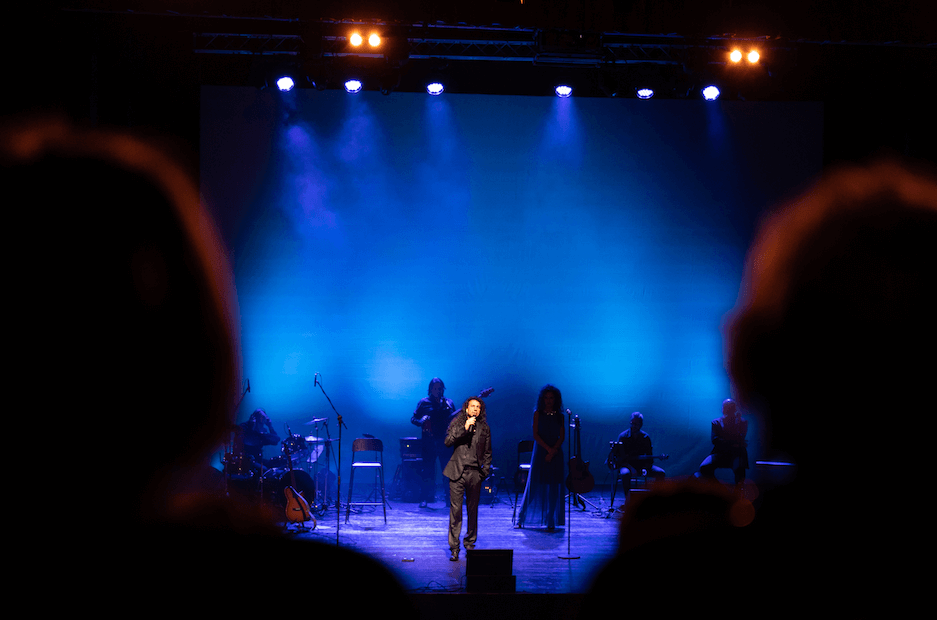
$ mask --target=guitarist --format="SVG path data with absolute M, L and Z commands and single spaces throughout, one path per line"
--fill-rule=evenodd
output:
M 642 430 L 644 417 L 640 412 L 632 412 L 630 419 L 630 428 L 621 433 L 613 447 L 606 463 L 613 470 L 618 469 L 623 485 L 626 501 L 630 494 L 630 485 L 632 476 L 646 471 L 648 476 L 653 477 L 656 481 L 665 478 L 665 470 L 653 464 L 654 458 L 639 458 L 637 457 L 653 455 L 652 443 L 648 434 Z
M 411 418 L 411 423 L 420 427 L 422 432 L 421 445 L 423 469 L 420 508 L 426 508 L 427 504 L 435 501 L 436 479 L 436 463 L 438 459 L 440 472 L 445 468 L 452 454 L 452 449 L 445 446 L 446 433 L 451 420 L 456 413 L 453 401 L 444 397 L 445 385 L 439 377 L 431 379 L 428 388 L 428 396 L 420 400 Z

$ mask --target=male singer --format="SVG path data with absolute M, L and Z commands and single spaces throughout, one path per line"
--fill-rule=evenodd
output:
M 454 453 L 442 473 L 450 480 L 450 513 L 448 539 L 451 552 L 450 561 L 457 561 L 459 557 L 463 497 L 466 501 L 468 516 L 466 532 L 463 543 L 466 550 L 474 548 L 477 538 L 477 519 L 482 483 L 491 473 L 491 442 L 490 429 L 486 421 L 485 403 L 477 397 L 471 397 L 465 401 L 460 412 L 454 417 L 448 427 L 445 439 L 445 446 L 454 448 Z

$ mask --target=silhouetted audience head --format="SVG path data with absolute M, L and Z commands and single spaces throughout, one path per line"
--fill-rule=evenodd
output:
M 120 502 L 124 517 L 152 517 L 171 509 L 165 496 L 218 447 L 232 423 L 238 390 L 237 313 L 231 272 L 212 222 L 200 204 L 198 191 L 178 165 L 152 145 L 124 134 L 79 128 L 62 122 L 27 122 L 3 129 L 2 176 L 7 193 L 18 196 L 16 286 L 22 385 L 34 387 L 31 430 L 72 446 L 72 461 L 83 484 L 82 502 Z
M 937 183 L 891 162 L 833 172 L 766 220 L 750 251 L 738 304 L 727 329 L 728 365 L 738 398 L 745 409 L 760 412 L 768 418 L 771 447 L 793 457 L 803 467 L 818 466 L 829 472 L 839 466 L 841 459 L 871 458 L 877 460 L 895 458 L 859 449 L 862 440 L 885 420 L 897 418 L 930 406 L 929 384 L 937 369 L 933 353 L 937 338 L 937 262 L 933 245 L 937 235 Z
M 915 570 L 903 565 L 907 550 L 927 539 L 930 527 L 919 508 L 925 496 L 921 483 L 929 451 L 923 442 L 933 405 L 930 396 L 937 328 L 937 262 L 933 245 L 937 235 L 937 183 L 891 162 L 834 171 L 766 220 L 750 251 L 738 304 L 726 328 L 727 361 L 740 407 L 766 424 L 769 454 L 786 456 L 796 464 L 794 477 L 735 495 L 720 485 L 669 481 L 627 506 L 621 522 L 620 555 L 599 575 L 583 609 L 588 614 L 616 601 L 628 579 L 642 577 L 639 588 L 648 597 L 630 610 L 642 614 L 712 610 L 716 613 L 750 613 L 765 608 L 782 615 L 810 607 L 858 615 L 885 600 L 897 609 L 915 588 Z
M 43 506 L 27 513 L 30 557 L 14 559 L 18 579 L 33 574 L 56 586 L 57 601 L 74 609 L 93 604 L 97 612 L 125 607 L 128 600 L 143 602 L 150 613 L 180 610 L 249 613 L 269 611 L 291 594 L 307 595 L 291 584 L 319 587 L 323 596 L 347 596 L 354 582 L 345 580 L 352 572 L 391 607 L 406 609 L 410 603 L 391 574 L 372 560 L 331 545 L 302 544 L 284 537 L 279 526 L 247 506 L 229 501 L 202 476 L 214 471 L 207 461 L 231 433 L 240 394 L 237 310 L 232 274 L 222 246 L 192 181 L 174 161 L 146 142 L 122 133 L 82 129 L 60 121 L 21 122 L 0 130 L 0 173 L 7 195 L 16 197 L 13 264 L 13 353 L 20 420 L 13 455 L 30 465 L 30 476 L 14 484 L 13 496 Z

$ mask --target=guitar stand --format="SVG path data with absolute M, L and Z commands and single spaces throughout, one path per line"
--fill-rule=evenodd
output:
M 290 527 L 290 522 L 286 521 L 284 524 L 284 532 L 293 534 L 308 533 L 316 529 L 318 523 L 313 515 L 310 516 L 311 523 L 311 527 L 306 526 L 307 521 L 304 521 L 296 527 L 292 529 Z
M 575 493 L 571 493 L 566 496 L 566 500 L 572 499 L 573 504 L 581 507 L 584 512 L 586 509 L 586 504 L 590 505 L 594 510 L 598 511 L 602 510 L 599 506 L 586 499 L 582 495 Z

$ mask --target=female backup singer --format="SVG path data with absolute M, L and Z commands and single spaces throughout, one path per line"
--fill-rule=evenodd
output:
M 564 525 L 564 513 L 559 501 L 562 494 L 565 461 L 562 448 L 565 437 L 565 425 L 561 393 L 557 387 L 547 384 L 540 391 L 533 417 L 533 434 L 535 442 L 531 464 L 523 497 L 522 505 L 516 527 L 538 524 L 546 527 L 547 531 L 553 531 L 557 525 Z

